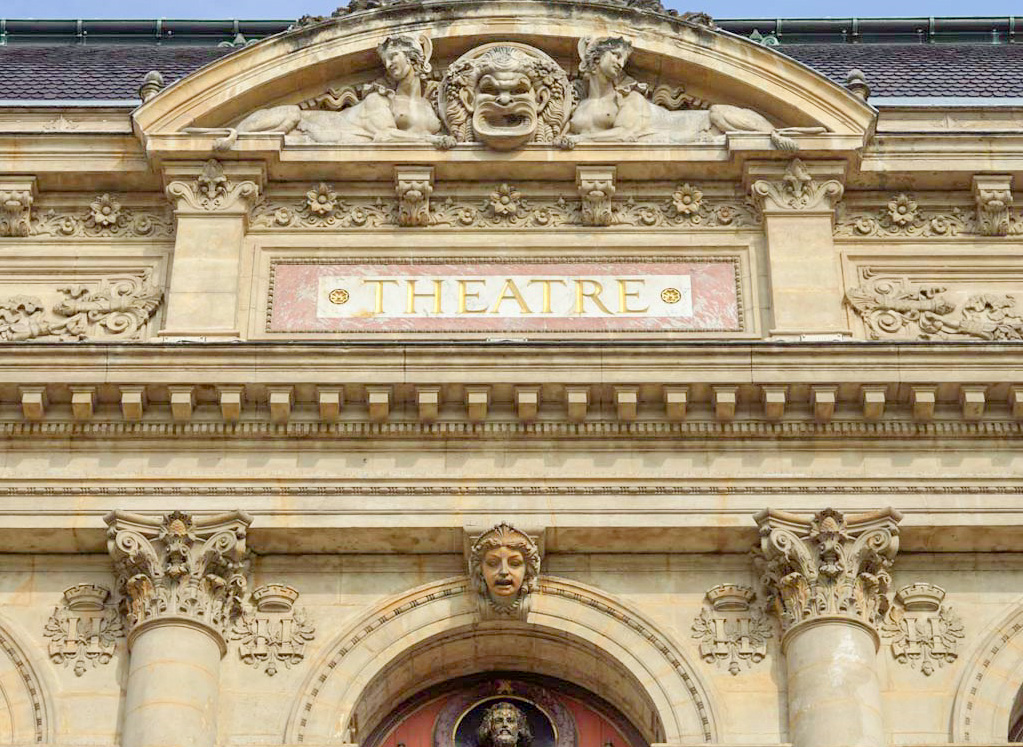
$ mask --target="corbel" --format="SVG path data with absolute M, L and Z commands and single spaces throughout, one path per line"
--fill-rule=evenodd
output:
M 684 386 L 665 386 L 663 394 L 666 417 L 670 420 L 676 421 L 683 420 L 686 416 L 687 409 L 689 398 L 689 388 Z
M 616 168 L 612 166 L 577 166 L 576 175 L 576 182 L 582 205 L 581 218 L 583 225 L 592 226 L 608 226 L 614 223 L 613 199 L 616 189 Z
M 218 393 L 221 415 L 225 422 L 234 423 L 240 421 L 244 400 L 244 386 L 221 386 Z
M 434 421 L 438 416 L 441 400 L 441 391 L 440 387 L 434 386 L 422 386 L 416 388 L 416 397 L 419 420 L 426 422 Z
M 1007 174 L 997 175 L 974 175 L 972 182 L 973 193 L 976 202 L 978 231 L 981 235 L 992 236 L 1004 236 L 1008 234 L 1011 222 L 1010 211 L 1013 203 L 1012 188 L 1012 176 Z
M 936 405 L 936 389 L 932 386 L 913 386 L 910 395 L 913 417 L 915 420 L 928 421 L 933 419 Z
M 811 404 L 813 409 L 814 417 L 817 422 L 826 423 L 831 421 L 834 415 L 837 402 L 837 387 L 833 386 L 814 386 L 811 390 Z
M 728 387 L 718 386 L 713 388 L 713 401 L 714 411 L 716 419 L 723 421 L 729 421 L 733 419 L 736 413 L 737 401 L 737 387 Z
M 31 233 L 31 208 L 38 194 L 37 179 L 33 176 L 2 176 L 0 180 L 0 237 L 25 237 Z
M 964 420 L 973 421 L 981 419 L 984 414 L 986 402 L 986 386 L 980 385 L 965 385 L 960 388 L 960 402 L 962 410 L 962 416 Z
M 342 388 L 326 388 L 322 387 L 318 389 L 317 396 L 320 420 L 326 422 L 335 422 L 339 416 L 344 403 L 344 394 Z
M 635 387 L 615 387 L 614 393 L 616 410 L 618 420 L 628 422 L 634 421 L 636 419 L 638 407 L 638 389 Z
M 383 421 L 387 419 L 389 415 L 392 395 L 392 388 L 389 386 L 372 386 L 366 388 L 366 398 L 369 418 L 374 421 Z
M 477 422 L 485 420 L 487 416 L 490 399 L 490 388 L 485 386 L 475 386 L 473 387 L 466 387 L 465 396 L 467 416 L 470 421 Z
M 170 406 L 172 419 L 177 422 L 187 422 L 191 420 L 195 404 L 195 388 L 192 386 L 172 386 L 168 388 L 170 396 Z
M 589 402 L 589 387 L 572 386 L 565 388 L 565 399 L 567 415 L 570 420 L 579 422 L 586 419 Z
M 537 417 L 539 409 L 540 397 L 540 391 L 539 387 L 518 387 L 515 391 L 515 401 L 518 418 L 523 421 L 532 421 Z
M 400 226 L 407 227 L 429 226 L 432 222 L 432 217 L 430 209 L 430 198 L 433 192 L 434 176 L 433 167 L 410 166 L 397 166 L 394 171 L 395 190 L 398 204 L 398 222 Z
M 45 386 L 25 386 L 19 387 L 23 417 L 27 420 L 34 421 L 41 421 L 45 416 L 46 410 L 48 406 L 48 398 Z
M 880 420 L 885 411 L 887 386 L 883 385 L 865 385 L 861 387 L 861 398 L 863 417 L 867 420 Z
M 120 404 L 122 416 L 126 421 L 138 422 L 142 420 L 145 408 L 148 404 L 146 391 L 146 387 L 141 385 L 133 386 L 120 386 Z
M 231 161 L 220 162 L 214 158 L 203 161 L 175 161 L 165 163 L 163 173 L 166 195 L 175 207 L 176 215 L 187 214 L 196 216 L 211 215 L 234 215 L 246 217 L 266 183 L 266 167 L 263 162 Z
M 786 163 L 775 161 L 752 161 L 747 163 L 744 172 L 744 183 L 758 206 L 765 214 L 781 213 L 819 214 L 829 213 L 833 216 L 835 207 L 843 195 L 846 166 L 845 161 L 805 161 L 799 158 L 794 158 Z
M 291 386 L 273 386 L 267 388 L 268 403 L 270 414 L 270 419 L 272 423 L 281 424 L 286 423 L 290 418 L 294 400 L 294 388 Z
M 1023 386 L 1011 386 L 1009 392 L 1008 403 L 1012 417 L 1016 419 L 1023 419 Z
M 765 418 L 772 420 L 780 420 L 784 415 L 787 397 L 787 387 L 783 385 L 766 385 L 762 387 L 762 401 Z
M 80 387 L 76 386 L 71 388 L 71 404 L 73 420 L 81 422 L 88 421 L 93 417 L 96 398 L 96 388 L 91 386 L 87 387 Z

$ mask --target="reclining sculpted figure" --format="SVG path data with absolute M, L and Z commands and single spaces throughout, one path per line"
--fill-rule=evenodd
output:
M 287 144 L 304 144 L 317 143 L 338 144 L 380 142 L 427 142 L 443 148 L 454 144 L 452 138 L 441 134 L 441 123 L 430 102 L 424 95 L 424 83 L 430 71 L 431 43 L 427 37 L 393 36 L 385 39 L 376 49 L 385 69 L 387 78 L 364 86 L 365 95 L 360 101 L 339 111 L 321 110 L 305 110 L 296 105 L 284 105 L 258 110 L 244 118 L 225 139 L 218 144 L 219 149 L 230 148 L 239 133 L 284 132 Z
M 625 74 L 624 69 L 632 50 L 631 42 L 619 37 L 606 37 L 598 39 L 582 38 L 578 48 L 580 59 L 579 72 L 588 85 L 586 97 L 580 101 L 571 118 L 567 141 L 571 144 L 582 142 L 629 142 L 687 144 L 719 141 L 727 132 L 761 133 L 770 134 L 772 142 L 780 150 L 798 150 L 798 145 L 787 134 L 824 132 L 820 127 L 778 129 L 762 115 L 752 110 L 730 105 L 712 105 L 708 108 L 673 111 L 652 102 L 645 97 L 640 83 Z

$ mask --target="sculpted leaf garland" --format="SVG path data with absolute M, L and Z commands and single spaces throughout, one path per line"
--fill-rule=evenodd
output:
M 906 278 L 878 278 L 846 291 L 846 301 L 861 318 L 870 339 L 884 339 L 888 337 L 906 337 L 920 339 L 970 339 L 986 341 L 1002 340 L 1023 341 L 1023 310 L 1019 309 L 1016 297 L 1007 294 L 985 293 L 971 295 L 960 305 L 946 294 L 946 286 L 913 284 Z
M 42 213 L 32 223 L 31 234 L 39 236 L 74 237 L 99 237 L 144 238 L 171 237 L 174 232 L 174 223 L 167 211 L 143 211 L 123 207 L 117 197 L 105 193 L 99 196 L 83 212 L 72 214 L 61 213 L 51 208 Z
M 896 236 L 919 237 L 946 237 L 955 236 L 962 232 L 973 232 L 974 227 L 957 206 L 943 213 L 935 213 L 921 208 L 916 199 L 907 193 L 899 193 L 891 198 L 887 204 L 881 207 L 873 214 L 858 214 L 848 215 L 845 206 L 839 206 L 839 216 L 834 232 L 836 236 L 849 237 L 891 237 Z
M 256 228 L 311 228 L 315 229 L 336 228 L 373 228 L 398 225 L 396 204 L 391 200 L 385 201 L 381 198 L 342 199 L 328 183 L 321 183 L 307 193 L 304 200 L 288 204 L 273 203 L 265 196 L 254 206 L 250 216 L 251 225 Z

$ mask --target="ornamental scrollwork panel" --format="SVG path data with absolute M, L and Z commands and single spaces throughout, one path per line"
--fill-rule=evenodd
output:
M 755 603 L 756 593 L 752 588 L 733 584 L 720 584 L 707 591 L 704 606 L 692 624 L 692 636 L 699 641 L 699 652 L 705 662 L 726 668 L 733 677 L 741 672 L 744 664 L 747 669 L 763 661 L 767 655 L 767 642 L 774 634 L 774 624 L 762 608 Z
M 123 204 L 123 198 L 105 193 L 94 198 L 86 208 L 76 211 L 61 210 L 53 207 L 40 211 L 38 215 L 32 218 L 31 236 L 67 238 L 170 239 L 174 234 L 174 222 L 168 211 L 152 208 L 128 207 Z
M 71 341 L 95 339 L 139 340 L 145 336 L 149 322 L 163 301 L 163 289 L 155 283 L 150 272 L 102 279 L 95 283 L 60 286 L 56 289 L 62 299 L 50 306 L 37 296 L 19 294 L 0 298 L 0 341 L 50 340 Z
M 281 666 L 288 669 L 304 660 L 306 645 L 315 638 L 315 628 L 304 609 L 294 606 L 300 594 L 293 587 L 277 584 L 270 584 L 256 589 L 251 594 L 251 603 L 245 604 L 241 613 L 236 619 L 229 635 L 230 639 L 238 643 L 239 657 L 244 664 L 264 671 L 267 676 L 275 676 Z
M 911 282 L 907 277 L 874 277 L 870 270 L 864 270 L 862 284 L 846 290 L 845 301 L 862 320 L 867 336 L 871 339 L 953 339 L 983 341 L 1023 341 L 1023 309 L 1014 295 L 988 292 L 981 293 L 955 292 L 946 285 Z

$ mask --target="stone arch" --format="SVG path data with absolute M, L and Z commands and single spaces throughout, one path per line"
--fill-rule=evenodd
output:
M 599 3 L 522 0 L 493 0 L 466 13 L 455 4 L 383 7 L 276 35 L 210 64 L 165 89 L 140 107 L 133 115 L 136 132 L 152 152 L 182 152 L 199 145 L 186 146 L 185 130 L 194 127 L 222 127 L 257 109 L 279 103 L 296 103 L 317 94 L 338 77 L 380 74 L 375 46 L 393 34 L 431 34 L 436 58 L 449 57 L 488 41 L 515 41 L 539 46 L 569 65 L 577 64 L 576 46 L 580 37 L 622 34 L 634 45 L 633 64 L 665 81 L 684 80 L 695 91 L 711 91 L 723 102 L 753 107 L 783 126 L 822 126 L 835 136 L 851 136 L 851 147 L 859 147 L 872 134 L 876 112 L 852 93 L 791 58 L 741 37 L 663 15 L 611 8 Z
M 640 723 L 634 724 L 647 736 L 673 744 L 718 741 L 719 731 L 711 695 L 677 645 L 646 617 L 593 587 L 563 579 L 544 576 L 525 624 L 477 623 L 474 597 L 466 577 L 428 584 L 389 600 L 352 623 L 330 645 L 311 672 L 294 703 L 285 736 L 285 743 L 342 743 L 352 738 L 347 729 L 355 712 L 377 719 L 385 699 L 399 697 L 451 672 L 467 673 L 475 658 L 455 655 L 460 647 L 487 646 L 486 667 L 556 675 L 594 691 Z M 609 667 L 605 674 L 586 673 L 586 665 L 571 673 L 544 671 L 543 661 L 557 650 L 570 654 L 556 660 L 574 660 Z M 430 649 L 449 655 L 453 668 L 422 665 L 423 673 L 400 665 L 422 654 L 419 662 L 430 662 Z M 501 655 L 492 645 L 500 638 L 529 643 L 530 651 Z
M 0 711 L 0 743 L 41 743 L 53 741 L 54 736 L 52 730 L 52 706 L 49 695 L 49 688 L 44 684 L 36 667 L 13 631 L 13 625 L 0 618 Z
M 951 728 L 953 743 L 1006 743 L 1015 704 L 1023 683 L 1023 598 L 1019 598 L 1012 606 L 1009 611 L 988 628 L 988 632 L 973 652 L 960 678 L 954 701 Z

